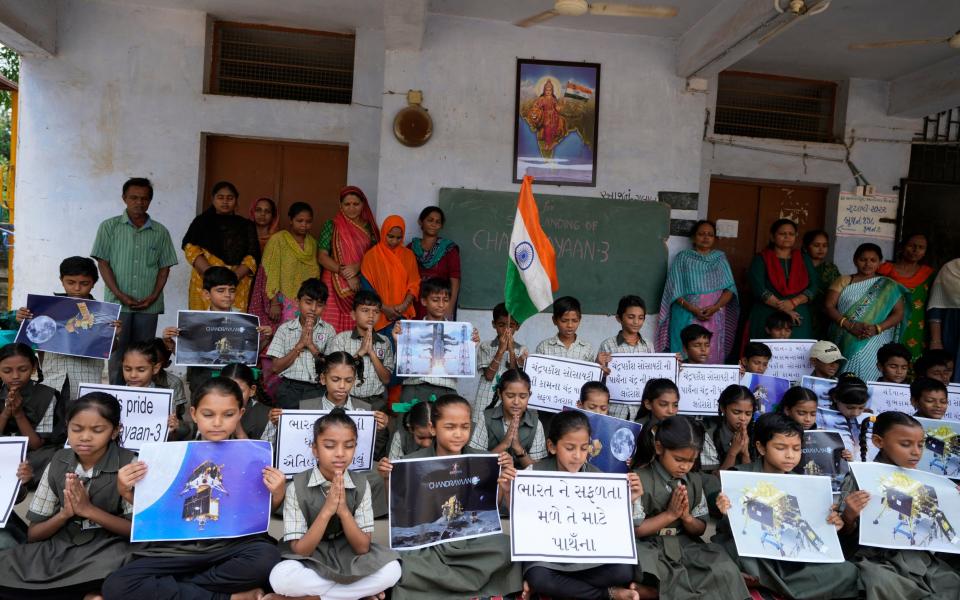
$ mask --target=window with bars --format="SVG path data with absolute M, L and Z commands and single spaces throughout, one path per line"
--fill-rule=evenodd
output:
M 835 142 L 834 127 L 834 114 L 837 91 L 837 86 L 834 82 L 799 79 L 740 72 L 724 72 L 719 75 L 714 132 L 719 134 L 813 142 Z
M 355 35 L 299 30 L 219 21 L 214 23 L 210 91 L 214 94 L 346 104 L 351 103 L 352 93 Z

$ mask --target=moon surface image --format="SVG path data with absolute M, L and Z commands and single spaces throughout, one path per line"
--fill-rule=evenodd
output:
M 29 340 L 36 344 L 41 344 L 51 339 L 56 334 L 57 328 L 56 322 L 50 316 L 38 316 L 29 323 L 26 329 L 26 334 Z
M 625 461 L 629 459 L 633 454 L 635 449 L 635 444 L 631 430 L 627 428 L 620 428 L 610 437 L 610 444 L 611 452 L 618 460 Z

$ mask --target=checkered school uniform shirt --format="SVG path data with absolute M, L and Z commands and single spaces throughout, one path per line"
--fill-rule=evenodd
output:
M 43 473 L 30 506 L 29 511 L 35 514 L 46 517 L 54 516 L 60 509 L 59 500 L 54 492 L 48 483 L 49 467 L 48 464 Z M 74 473 L 83 480 L 89 481 L 93 476 L 93 472 L 95 467 L 88 470 L 83 469 L 82 465 L 78 464 L 75 469 Z M 122 499 L 122 507 L 124 515 L 130 515 L 133 511 L 133 506 L 124 499 Z
M 606 339 L 601 343 L 599 353 L 646 353 L 650 352 L 649 346 L 645 340 L 641 336 L 636 345 L 632 345 L 626 342 L 621 331 L 616 336 Z M 639 410 L 639 405 L 629 405 L 617 402 L 610 402 L 608 412 L 609 416 L 615 417 L 626 420 L 634 420 Z
M 542 424 L 537 419 L 534 439 L 528 452 L 529 457 L 535 462 L 546 457 L 548 453 L 545 444 L 545 436 Z M 468 445 L 480 451 L 488 451 L 489 436 L 485 422 L 481 420 L 482 421 L 473 428 L 473 432 Z M 509 427 L 509 422 L 504 418 L 503 423 L 504 435 Z
M 281 358 L 290 352 L 300 339 L 302 332 L 302 326 L 298 318 L 294 318 L 279 325 L 266 354 L 273 358 Z M 309 350 L 304 349 L 297 357 L 293 364 L 281 373 L 282 377 L 308 383 L 317 383 L 318 379 L 315 367 L 315 359 Z M 325 354 L 329 352 L 329 347 L 336 333 L 333 327 L 321 319 L 317 319 L 312 336 L 313 341 L 320 353 Z
M 307 532 L 309 526 L 298 502 L 295 483 L 291 482 L 287 487 L 283 510 L 284 532 L 282 541 L 286 542 L 302 538 Z M 374 533 L 374 518 L 372 506 L 371 491 L 368 484 L 361 500 L 356 509 L 353 516 L 359 528 L 365 533 Z M 307 486 L 311 487 L 320 486 L 328 493 L 332 484 L 324 478 L 318 467 L 313 467 Z M 348 470 L 344 475 L 344 488 L 350 488 L 356 487 Z
M 363 383 L 357 383 L 351 392 L 351 396 L 362 398 L 381 395 L 385 391 L 385 387 L 375 371 L 372 360 L 367 356 L 363 356 Z M 362 345 L 363 339 L 355 330 L 342 332 L 334 337 L 329 348 L 330 352 L 343 351 L 356 356 Z M 396 363 L 395 355 L 392 346 L 387 338 L 374 332 L 373 337 L 373 349 L 383 365 L 391 374 L 395 371 Z
M 65 380 L 69 380 L 68 398 L 63 398 L 64 401 L 71 401 L 77 399 L 79 391 L 79 384 L 84 383 L 101 384 L 105 361 L 101 359 L 63 355 L 47 352 L 43 357 L 44 384 L 60 392 L 63 388 Z
M 483 412 L 494 398 L 494 389 L 500 376 L 507 370 L 509 363 L 509 356 L 504 353 L 493 380 L 489 381 L 484 378 L 485 369 L 491 363 L 497 352 L 499 340 L 495 338 L 491 341 L 483 342 L 477 348 L 477 372 L 478 386 L 475 398 L 472 404 L 473 422 L 477 424 L 483 424 Z M 515 342 L 514 347 L 514 354 L 518 359 L 527 351 L 526 347 Z
M 536 354 L 560 357 L 591 362 L 595 362 L 596 354 L 591 343 L 584 341 L 579 335 L 569 348 L 564 345 L 556 335 L 540 342 L 536 348 Z

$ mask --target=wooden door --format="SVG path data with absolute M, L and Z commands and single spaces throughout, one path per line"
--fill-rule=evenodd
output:
M 287 210 L 292 203 L 300 201 L 310 204 L 314 210 L 313 234 L 317 235 L 323 222 L 335 215 L 339 205 L 338 192 L 347 183 L 348 146 L 316 144 L 271 140 L 246 139 L 223 136 L 208 136 L 206 143 L 206 162 L 204 184 L 203 210 L 209 206 L 211 185 L 222 180 L 232 181 L 240 193 L 237 214 L 249 216 L 250 207 L 259 197 L 269 197 L 277 203 L 282 228 L 287 225 Z
M 815 187 L 765 184 L 717 179 L 711 179 L 708 218 L 712 220 L 732 220 L 737 222 L 737 237 L 717 237 L 717 247 L 727 254 L 741 298 L 748 294 L 747 271 L 754 255 L 767 245 L 769 238 L 769 228 L 776 219 L 790 218 L 798 224 L 799 229 L 797 241 L 798 248 L 805 232 L 814 229 L 822 229 L 824 224 L 826 197 L 826 189 Z

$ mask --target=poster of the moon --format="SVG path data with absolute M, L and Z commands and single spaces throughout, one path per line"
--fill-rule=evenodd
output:
M 62 296 L 48 296 L 28 294 L 26 308 L 32 313 L 32 317 L 22 322 L 15 341 L 26 344 L 37 350 L 65 355 L 103 359 L 109 359 L 112 349 L 115 331 L 114 322 L 119 319 L 120 304 Z

